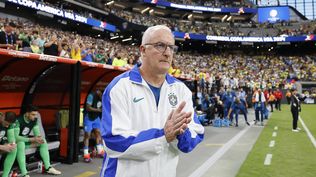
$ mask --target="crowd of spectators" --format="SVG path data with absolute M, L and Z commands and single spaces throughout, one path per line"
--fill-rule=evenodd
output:
M 17 26 L 16 30 L 15 30 L 17 46 L 17 50 L 41 54 L 45 54 L 86 61 L 102 63 L 107 64 L 112 64 L 116 65 L 118 63 L 117 60 L 126 60 L 126 64 L 135 64 L 139 56 L 137 48 L 133 46 L 125 46 L 120 43 L 102 39 L 98 38 L 94 38 L 90 36 L 85 36 L 77 34 L 75 31 L 64 31 L 36 24 L 30 21 L 13 21 Z M 1 25 L 6 23 L 7 19 L 0 19 Z
M 230 22 L 214 21 L 200 21 L 194 18 L 190 20 L 186 19 L 166 18 L 146 13 L 144 14 L 128 11 L 113 7 L 105 7 L 106 10 L 132 23 L 140 25 L 149 26 L 153 26 L 159 24 L 163 24 L 168 26 L 174 31 L 179 31 L 189 33 L 204 34 L 208 35 L 221 36 L 261 36 L 265 37 L 270 36 L 294 36 L 316 34 L 316 22 L 312 21 L 299 23 L 300 22 L 286 22 L 282 21 L 278 23 L 273 24 L 269 23 L 264 23 L 260 24 L 250 20 L 246 22 L 240 22 L 234 21 L 234 17 Z M 195 0 L 173 0 L 172 2 L 178 3 L 198 5 L 217 5 L 220 7 L 228 7 L 237 4 L 249 5 L 250 4 L 243 0 L 211 0 L 207 1 Z M 63 3 L 58 4 L 53 4 L 46 1 L 41 2 L 52 7 L 60 8 L 68 12 L 76 13 L 81 15 L 85 17 L 95 18 L 92 13 L 90 13 L 87 11 L 81 11 L 77 9 L 73 10 L 64 8 Z
M 186 52 L 180 52 L 175 55 L 173 64 L 170 73 L 178 77 L 193 78 L 201 81 L 202 85 L 201 89 L 209 89 L 219 84 L 227 88 L 250 87 L 274 88 L 283 87 L 290 88 L 294 80 L 316 80 L 316 71 L 315 58 L 307 56 L 295 56 L 291 57 L 279 56 L 253 56 L 241 54 L 211 54 L 203 55 L 198 53 Z M 116 66 L 121 66 L 130 68 L 134 65 L 139 62 L 140 55 L 137 46 L 129 45 L 124 45 L 120 43 L 93 37 L 80 35 L 75 32 L 65 31 L 36 24 L 30 21 L 14 21 L 17 26 L 15 33 L 17 37 L 17 50 L 59 56 L 71 59 L 108 64 Z M 1 24 L 7 23 L 7 19 L 0 19 Z
M 221 7 L 237 7 L 246 6 L 251 7 L 252 4 L 243 0 L 168 0 L 166 1 L 171 2 L 179 4 L 195 5 L 200 6 Z
M 174 3 L 179 4 L 191 5 L 200 6 L 219 7 L 219 8 L 224 7 L 239 7 L 243 6 L 243 7 L 247 6 L 248 7 L 252 7 L 253 5 L 254 4 L 249 1 L 245 0 L 163 0 L 165 1 Z M 102 3 L 101 0 L 92 1 L 86 0 L 81 0 L 79 1 L 83 1 L 86 3 L 91 3 L 89 4 L 95 7 L 100 8 L 101 4 L 106 4 L 104 3 L 109 2 L 112 0 L 106 0 L 106 1 Z M 126 0 L 115 0 L 117 1 L 126 2 Z
M 147 13 L 143 14 L 135 12 L 132 12 L 116 8 L 112 8 L 110 12 L 130 22 L 135 24 L 147 26 L 151 26 L 159 24 L 163 24 L 168 26 L 174 31 L 178 31 L 190 33 L 202 34 L 220 36 L 264 36 L 262 37 L 271 36 L 282 36 L 280 35 L 293 36 L 315 34 L 316 30 L 316 26 L 314 21 L 307 22 L 298 23 L 300 22 L 282 22 L 274 24 L 268 23 L 264 23 L 260 24 L 253 21 L 243 22 L 216 22 L 193 20 L 189 20 L 170 18 L 166 18 L 153 15 Z
M 283 21 L 275 24 L 267 23 L 260 24 L 255 22 L 251 20 L 247 22 L 236 22 L 233 18 L 230 22 L 212 21 L 200 21 L 197 19 L 188 20 L 184 19 L 168 18 L 161 17 L 145 13 L 145 14 L 138 13 L 111 7 L 105 7 L 106 10 L 132 23 L 140 25 L 149 26 L 153 26 L 159 24 L 164 24 L 171 28 L 174 31 L 178 31 L 190 33 L 202 34 L 220 36 L 289 36 L 308 35 L 316 33 L 316 22 L 314 21 L 304 22 L 300 23 L 296 22 L 285 22 Z M 208 1 L 192 0 L 173 0 L 172 2 L 178 3 L 198 5 L 211 6 L 213 5 L 221 7 L 229 7 L 235 4 L 250 5 L 243 0 L 237 0 L 233 1 L 227 0 L 212 0 Z M 81 11 L 77 9 L 72 10 L 64 7 L 62 3 L 53 4 L 46 1 L 41 2 L 52 7 L 60 8 L 68 12 L 75 13 L 79 14 L 85 17 L 95 18 L 92 13 L 90 13 L 87 11 Z M 269 29 L 268 33 L 263 31 Z
M 171 72 L 177 76 L 193 78 L 194 77 L 201 81 L 204 80 L 206 85 L 202 84 L 203 88 L 211 90 L 213 86 L 222 86 L 226 88 L 231 88 L 236 89 L 240 87 L 246 87 L 250 89 L 255 87 L 260 88 L 292 88 L 293 84 L 298 80 L 316 80 L 316 70 L 315 59 L 306 56 L 302 57 L 268 56 L 250 56 L 239 54 L 204 55 L 196 54 L 186 54 L 182 53 L 176 55 L 174 62 L 174 67 Z

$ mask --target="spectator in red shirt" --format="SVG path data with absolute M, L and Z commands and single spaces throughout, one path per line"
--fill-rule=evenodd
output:
M 281 111 L 281 101 L 283 97 L 283 95 L 281 91 L 279 90 L 281 89 L 277 89 L 274 93 L 274 95 L 276 99 L 276 103 L 275 108 L 280 111 Z
M 268 100 L 270 95 L 269 94 L 269 90 L 267 89 L 265 89 L 264 92 L 265 99 Z

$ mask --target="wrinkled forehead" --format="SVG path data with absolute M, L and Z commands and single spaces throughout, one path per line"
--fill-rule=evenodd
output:
M 144 40 L 147 42 L 145 43 L 154 43 L 161 42 L 169 44 L 174 44 L 175 42 L 173 34 L 168 30 L 163 28 L 159 29 L 152 30 L 147 36 L 146 36 Z

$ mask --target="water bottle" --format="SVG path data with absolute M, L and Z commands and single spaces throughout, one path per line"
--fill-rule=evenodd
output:
M 43 173 L 43 163 L 44 162 L 40 161 L 38 163 L 38 173 Z

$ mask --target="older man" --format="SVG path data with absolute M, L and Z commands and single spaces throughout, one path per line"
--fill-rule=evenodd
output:
M 158 25 L 148 28 L 143 35 L 142 42 L 140 49 L 142 64 L 141 66 L 136 66 L 131 70 L 115 78 L 107 87 L 103 95 L 103 105 L 101 129 L 102 136 L 105 142 L 107 155 L 104 160 L 101 176 L 112 177 L 137 177 L 141 176 L 152 177 L 160 176 L 167 177 L 175 177 L 178 160 L 178 156 L 180 151 L 187 153 L 193 150 L 202 140 L 204 136 L 204 129 L 193 112 L 192 93 L 184 84 L 171 76 L 167 74 L 173 60 L 173 56 L 177 49 L 173 35 L 170 29 L 165 26 Z

